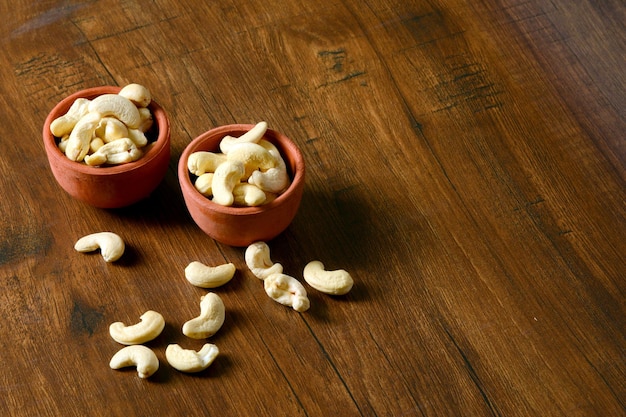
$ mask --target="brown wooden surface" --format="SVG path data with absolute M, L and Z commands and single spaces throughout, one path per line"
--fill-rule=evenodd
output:
M 350 416 L 626 416 L 625 256 L 626 251 L 625 164 L 626 7 L 622 1 L 464 0 L 221 1 L 179 0 L 74 2 L 0 2 L 0 195 L 0 415 L 29 416 L 85 415 Z M 181 150 L 199 133 L 219 125 L 263 121 L 291 137 L 301 148 L 308 164 L 307 186 L 300 211 L 287 231 L 270 243 L 272 258 L 298 279 L 305 263 L 314 259 L 351 272 L 357 283 L 349 296 L 333 298 L 309 289 L 312 308 L 302 315 L 271 300 L 245 266 L 242 249 L 219 245 L 194 226 L 183 205 L 175 170 Z M 133 82 L 147 85 L 172 119 L 172 158 L 165 180 L 149 199 L 123 210 L 99 210 L 75 201 L 59 188 L 49 170 L 40 134 L 46 113 L 63 97 L 82 88 Z M 228 308 L 225 326 L 211 340 L 222 353 L 206 372 L 193 376 L 178 373 L 165 362 L 164 350 L 170 342 L 198 349 L 202 343 L 182 336 L 181 324 L 198 314 L 198 299 L 205 292 L 186 283 L 182 270 L 193 259 L 209 264 L 233 262 L 239 269 L 232 282 L 216 290 Z M 147 308 L 162 312 L 168 323 L 162 336 L 150 343 L 162 366 L 151 380 L 140 380 L 134 370 L 112 371 L 107 362 L 120 347 L 107 334 L 112 321 L 133 323 Z M 99 255 L 81 255 L 72 249 L 79 236 L 107 229 L 124 236 L 129 248 L 120 263 L 106 265 Z

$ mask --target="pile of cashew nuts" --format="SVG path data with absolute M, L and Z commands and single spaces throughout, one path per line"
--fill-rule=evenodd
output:
M 58 147 L 70 160 L 85 163 L 90 166 L 113 165 L 118 165 L 138 160 L 150 144 L 146 134 L 153 124 L 153 118 L 148 106 L 152 100 L 150 91 L 144 86 L 137 84 L 128 84 L 120 90 L 119 94 L 105 94 L 98 96 L 92 100 L 81 98 L 76 99 L 69 109 L 67 113 L 53 120 L 50 125 L 50 131 L 59 140 Z
M 225 136 L 221 141 L 219 147 L 221 152 L 196 151 L 188 157 L 187 166 L 190 173 L 197 177 L 194 181 L 195 188 L 202 194 L 218 204 L 226 206 L 257 206 L 269 203 L 289 187 L 290 180 L 285 163 L 278 149 L 270 142 L 263 137 L 267 130 L 268 126 L 266 122 L 259 122 L 251 129 L 239 137 Z
M 111 359 L 109 364 L 112 369 L 119 369 L 131 366 L 136 367 L 139 378 L 149 378 L 159 369 L 159 361 L 154 351 L 143 345 L 160 335 L 165 326 L 165 319 L 159 312 L 149 310 L 140 316 L 140 322 L 127 326 L 121 322 L 112 323 L 109 328 L 110 336 L 117 342 L 126 346 L 118 351 Z M 245 263 L 253 275 L 263 281 L 266 294 L 275 301 L 283 305 L 291 307 L 296 311 L 303 312 L 309 309 L 310 304 L 305 287 L 294 277 L 284 274 L 282 265 L 271 260 L 269 246 L 264 242 L 255 242 L 245 249 Z M 186 336 L 195 339 L 207 339 L 214 335 L 222 326 L 225 320 L 225 306 L 221 298 L 215 292 L 209 292 L 200 298 L 200 315 L 186 322 L 182 327 L 182 333 Z M 344 295 L 353 288 L 353 279 L 347 271 L 343 270 L 326 271 L 321 261 L 311 261 L 304 268 L 302 274 L 305 281 L 313 288 L 321 292 L 332 295 Z M 199 351 L 183 348 L 177 344 L 171 344 L 166 348 L 165 356 L 169 364 L 178 371 L 189 373 L 199 372 L 208 368 L 219 354 L 218 346 L 207 342 Z M 185 277 L 190 284 L 201 288 L 210 289 L 219 287 L 229 282 L 237 271 L 235 265 L 231 263 L 214 266 L 209 266 L 194 260 L 184 270 Z M 91 252 L 99 249 L 105 262 L 113 262 L 121 258 L 126 247 L 120 235 L 110 232 L 98 232 L 80 238 L 75 244 L 74 249 L 80 252 Z

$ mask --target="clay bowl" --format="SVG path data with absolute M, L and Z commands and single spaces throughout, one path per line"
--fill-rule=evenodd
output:
M 101 86 L 87 89 L 77 92 L 60 101 L 51 111 L 45 121 L 43 129 L 43 140 L 50 167 L 55 178 L 61 187 L 73 197 L 90 205 L 100 208 L 117 208 L 127 206 L 144 199 L 157 187 L 164 177 L 168 167 L 170 158 L 170 130 L 169 121 L 165 112 L 156 102 L 152 101 L 149 107 L 153 115 L 154 125 L 147 135 L 149 139 L 156 138 L 153 145 L 139 160 L 117 166 L 94 167 L 70 160 L 58 149 L 57 140 L 50 132 L 50 124 L 56 118 L 66 113 L 73 102 L 78 98 L 82 97 L 91 99 L 106 93 L 118 93 L 121 88 L 113 86 Z
M 290 172 L 291 184 L 289 188 L 270 203 L 256 207 L 246 207 L 224 206 L 213 202 L 196 190 L 192 182 L 193 175 L 188 171 L 187 162 L 190 155 L 197 151 L 219 152 L 219 143 L 226 134 L 237 137 L 251 129 L 254 125 L 236 124 L 222 126 L 208 131 L 195 138 L 184 150 L 179 161 L 178 170 L 179 181 L 186 206 L 193 220 L 204 232 L 219 242 L 232 246 L 243 247 L 257 241 L 269 241 L 284 231 L 294 219 L 300 204 L 305 184 L 305 164 L 302 154 L 294 142 L 281 133 L 268 129 L 264 137 L 278 148 Z

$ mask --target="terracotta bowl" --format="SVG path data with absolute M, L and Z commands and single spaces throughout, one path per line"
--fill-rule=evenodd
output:
M 82 97 L 91 99 L 106 93 L 118 93 L 121 88 L 113 86 L 102 86 L 83 90 L 66 97 L 55 106 L 46 118 L 43 129 L 43 140 L 50 167 L 55 178 L 61 187 L 73 197 L 93 206 L 101 208 L 117 208 L 130 205 L 148 196 L 159 184 L 165 176 L 170 161 L 170 130 L 169 121 L 163 109 L 153 100 L 149 106 L 154 120 L 153 128 L 146 134 L 150 138 L 156 138 L 154 144 L 139 160 L 118 166 L 94 167 L 70 160 L 58 149 L 57 140 L 50 132 L 50 125 L 53 120 L 65 113 L 76 99 Z
M 270 203 L 256 207 L 245 207 L 223 206 L 213 202 L 196 190 L 192 182 L 193 175 L 188 171 L 187 162 L 190 155 L 197 151 L 219 152 L 219 144 L 224 136 L 229 135 L 237 137 L 251 129 L 254 125 L 236 124 L 218 127 L 202 134 L 192 141 L 184 150 L 179 161 L 178 170 L 179 180 L 186 206 L 195 223 L 207 234 L 217 241 L 232 246 L 243 247 L 257 241 L 269 241 L 284 231 L 294 219 L 300 204 L 305 184 L 305 164 L 302 154 L 294 142 L 281 133 L 268 129 L 264 138 L 274 144 L 281 153 L 289 171 L 292 181 L 290 187 Z

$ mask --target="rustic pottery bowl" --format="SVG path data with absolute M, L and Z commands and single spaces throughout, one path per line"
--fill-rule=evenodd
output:
M 178 170 L 179 181 L 187 208 L 193 220 L 203 231 L 217 241 L 232 246 L 243 247 L 257 241 L 269 241 L 284 231 L 294 219 L 300 204 L 304 188 L 305 178 L 305 164 L 302 154 L 294 142 L 281 133 L 268 129 L 264 137 L 278 148 L 287 166 L 291 179 L 291 184 L 288 189 L 271 202 L 257 207 L 246 207 L 224 206 L 215 203 L 196 190 L 192 182 L 193 175 L 188 171 L 187 162 L 190 155 L 197 151 L 219 152 L 219 143 L 225 135 L 237 137 L 250 130 L 255 125 L 236 124 L 222 126 L 208 131 L 195 138 L 184 150 L 179 161 Z
M 53 120 L 66 113 L 73 102 L 80 97 L 91 99 L 103 94 L 119 92 L 121 88 L 114 86 L 101 86 L 87 89 L 77 92 L 60 101 L 51 111 L 45 121 L 43 129 L 43 140 L 50 167 L 55 178 L 61 187 L 73 197 L 90 205 L 100 208 L 117 208 L 127 206 L 144 199 L 157 187 L 164 177 L 168 167 L 170 158 L 170 129 L 169 122 L 165 111 L 153 100 L 149 106 L 155 123 L 147 135 L 149 139 L 154 138 L 154 145 L 137 161 L 116 166 L 94 167 L 68 159 L 57 147 L 58 140 L 50 133 L 50 125 Z

